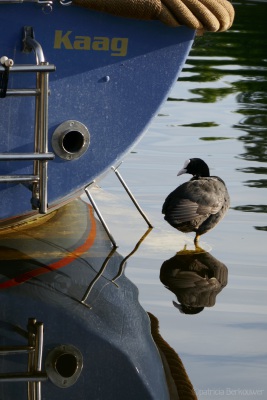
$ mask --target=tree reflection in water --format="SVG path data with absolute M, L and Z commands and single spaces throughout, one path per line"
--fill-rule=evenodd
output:
M 236 132 L 243 132 L 236 138 L 244 144 L 244 152 L 237 157 L 250 162 L 255 162 L 260 164 L 237 169 L 242 172 L 259 175 L 259 177 L 245 181 L 244 185 L 258 189 L 267 188 L 267 179 L 265 179 L 267 168 L 259 163 L 266 163 L 267 137 L 267 56 L 266 48 L 267 26 L 266 22 L 267 0 L 250 1 L 242 0 L 234 5 L 236 13 L 234 25 L 227 33 L 219 33 L 215 35 L 207 33 L 202 37 L 197 37 L 189 58 L 184 69 L 185 77 L 181 77 L 179 81 L 198 82 L 190 91 L 192 95 L 188 102 L 205 103 L 216 103 L 224 99 L 228 96 L 235 96 L 236 108 L 233 112 L 240 115 L 240 120 L 232 126 Z M 266 213 L 266 207 L 261 205 L 247 204 L 233 208 L 239 211 Z M 198 127 L 202 126 L 208 128 L 216 126 L 216 120 L 207 122 L 193 123 L 185 126 Z M 200 138 L 202 140 L 214 140 L 231 139 L 227 136 L 221 137 L 212 136 Z M 267 230 L 267 226 L 261 226 L 254 229 Z M 170 98 L 171 101 L 180 101 L 181 99 Z

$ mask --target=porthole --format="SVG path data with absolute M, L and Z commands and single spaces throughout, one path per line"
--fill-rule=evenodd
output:
M 48 353 L 45 363 L 45 366 L 48 377 L 55 385 L 62 388 L 66 388 L 72 386 L 76 382 L 79 377 L 83 367 L 83 360 L 81 352 L 75 347 L 71 345 L 62 345 L 57 347 L 56 347 Z
M 77 121 L 73 120 L 69 120 L 59 125 L 54 132 L 52 136 L 52 146 L 54 151 L 56 155 L 65 160 L 69 160 L 69 161 L 80 158 L 87 150 L 90 144 L 90 135 L 87 127 L 83 124 Z

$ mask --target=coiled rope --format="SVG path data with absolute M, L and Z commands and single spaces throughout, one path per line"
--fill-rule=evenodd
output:
M 173 27 L 185 25 L 193 29 L 215 32 L 220 31 L 225 31 L 232 26 L 235 12 L 233 7 L 229 1 L 225 0 L 74 0 L 73 3 L 83 7 L 123 17 L 150 20 L 160 20 L 164 23 Z
M 182 361 L 179 356 L 161 336 L 159 330 L 159 323 L 157 318 L 152 314 L 148 312 L 151 324 L 151 333 L 154 340 L 161 353 L 163 354 L 168 364 L 170 372 L 177 390 L 179 400 L 198 400 L 192 384 L 185 369 Z M 177 398 L 174 394 L 171 398 Z

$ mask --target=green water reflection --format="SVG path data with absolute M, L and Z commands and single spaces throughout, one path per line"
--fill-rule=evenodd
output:
M 198 82 L 190 91 L 193 96 L 186 101 L 201 103 L 216 103 L 230 95 L 235 96 L 236 108 L 233 112 L 240 115 L 240 120 L 232 128 L 243 133 L 236 138 L 243 143 L 244 153 L 237 155 L 242 160 L 261 163 L 267 163 L 267 48 L 266 44 L 267 30 L 267 1 L 242 1 L 234 4 L 236 12 L 235 22 L 231 30 L 225 33 L 213 35 L 208 33 L 201 37 L 197 37 L 185 70 L 186 75 L 179 80 Z M 257 189 L 267 188 L 267 179 L 265 179 L 267 168 L 261 164 L 250 167 L 245 167 L 238 170 L 244 173 L 257 174 L 260 178 L 247 180 L 242 184 Z M 248 204 L 233 208 L 239 211 L 266 213 L 267 207 L 263 205 L 254 205 Z M 185 126 L 209 128 L 216 126 L 216 122 L 195 122 Z M 229 137 L 211 135 L 199 139 L 208 141 L 230 139 Z M 254 227 L 258 229 L 267 230 L 267 227 Z M 170 101 L 179 101 L 180 99 L 171 98 Z

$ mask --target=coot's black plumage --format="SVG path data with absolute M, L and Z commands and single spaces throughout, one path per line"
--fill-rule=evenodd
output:
M 183 232 L 197 232 L 194 241 L 196 245 L 200 235 L 204 234 L 215 226 L 224 216 L 230 204 L 230 198 L 225 184 L 223 180 L 216 176 L 210 176 L 209 168 L 205 162 L 198 158 L 191 158 L 185 162 L 183 169 L 178 172 L 178 176 L 184 173 L 188 173 L 194 176 L 189 181 L 182 184 L 169 194 L 163 205 L 162 212 L 165 216 L 165 220 L 173 227 Z

